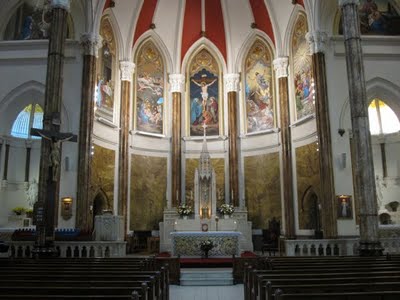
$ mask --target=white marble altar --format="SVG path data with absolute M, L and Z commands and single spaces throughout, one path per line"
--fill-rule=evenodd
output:
M 122 216 L 116 216 L 109 213 L 105 213 L 107 214 L 99 215 L 95 216 L 95 241 L 124 241 L 124 221 Z
M 205 240 L 211 240 L 214 246 L 209 252 L 209 257 L 232 257 L 232 255 L 240 255 L 239 238 L 242 234 L 240 232 L 230 231 L 210 231 L 206 232 L 192 231 L 184 231 L 180 232 L 171 232 L 173 246 L 172 253 L 174 256 L 189 257 L 199 257 L 203 254 L 200 248 L 200 243 Z

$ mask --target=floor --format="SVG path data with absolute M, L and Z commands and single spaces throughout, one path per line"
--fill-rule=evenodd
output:
M 243 284 L 237 284 L 239 285 L 225 286 L 184 286 L 170 285 L 170 299 L 177 300 L 243 300 L 244 298 Z

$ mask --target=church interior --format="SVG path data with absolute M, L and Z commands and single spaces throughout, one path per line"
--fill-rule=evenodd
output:
M 399 273 L 400 233 L 400 76 L 400 0 L 130 0 L 0 0 L 0 204 L 0 265 L 21 280 L 21 292 L 25 288 L 37 299 L 65 299 L 68 288 L 49 283 L 32 292 L 35 282 L 27 277 L 54 272 L 50 265 L 73 272 L 94 268 L 121 294 L 101 291 L 101 282 L 93 295 L 82 288 L 69 296 L 97 299 L 101 295 L 110 299 L 214 299 L 198 296 L 179 296 L 179 286 L 226 286 L 241 289 L 228 291 L 215 299 L 398 299 L 400 291 L 387 281 L 376 287 L 382 278 L 369 279 L 377 298 L 366 287 L 338 288 L 344 293 L 356 292 L 358 298 L 335 297 L 322 287 L 290 289 L 276 279 L 276 288 L 266 288 L 269 269 L 289 268 L 293 271 L 315 267 L 313 278 L 325 278 L 318 266 L 342 268 L 343 274 L 329 280 L 344 284 L 350 268 L 388 268 Z M 9 278 L 0 276 L 0 295 L 18 299 L 17 289 L 7 288 Z M 134 282 L 129 290 L 118 276 L 114 280 L 101 272 L 129 274 Z M 204 275 L 211 268 L 209 277 L 196 282 L 194 268 Z M 262 275 L 253 278 L 249 265 Z M 227 269 L 231 272 L 226 279 L 221 271 Z M 62 272 L 53 274 L 67 280 Z

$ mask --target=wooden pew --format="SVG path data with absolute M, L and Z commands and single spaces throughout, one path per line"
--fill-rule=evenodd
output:
M 400 292 L 396 291 L 362 292 L 351 292 L 319 293 L 302 293 L 290 294 L 278 289 L 274 295 L 274 300 L 318 300 L 322 299 L 327 300 L 396 300 L 400 299 Z

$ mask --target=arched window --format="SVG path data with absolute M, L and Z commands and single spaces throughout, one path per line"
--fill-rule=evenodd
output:
M 398 118 L 394 112 L 386 103 L 381 100 L 376 98 L 370 104 L 368 110 L 369 117 L 370 133 L 373 135 L 388 134 L 400 131 L 400 123 Z
M 46 0 L 23 0 L 20 6 L 16 10 L 9 20 L 4 33 L 4 40 L 22 40 L 45 39 L 49 38 L 51 27 L 52 15 L 50 1 Z M 73 24 L 71 14 L 69 14 L 67 21 L 67 38 L 72 38 Z
M 40 139 L 40 137 L 30 135 L 30 128 L 42 129 L 43 123 L 42 125 L 43 117 L 43 111 L 42 107 L 38 104 L 30 104 L 23 109 L 18 115 L 13 124 L 11 131 L 11 136 L 19 138 L 23 138 L 28 139 L 26 138 Z
M 139 50 L 136 59 L 136 64 L 137 68 L 136 75 L 136 129 L 148 133 L 163 134 L 164 112 L 164 81 L 164 65 L 162 57 L 159 51 L 153 42 L 149 40 L 142 45 Z
M 315 101 L 314 82 L 312 70 L 312 59 L 309 51 L 309 47 L 307 42 L 305 36 L 308 31 L 306 15 L 302 14 L 299 14 L 292 33 L 291 50 L 291 64 L 293 68 L 293 80 L 294 88 L 296 120 L 302 119 L 314 113 L 315 111 Z
M 256 40 L 250 49 L 245 61 L 245 88 L 247 131 L 249 133 L 262 131 L 270 129 L 274 127 L 274 97 L 273 88 L 274 86 L 272 62 L 271 57 L 272 57 L 270 48 L 265 43 L 260 40 Z

